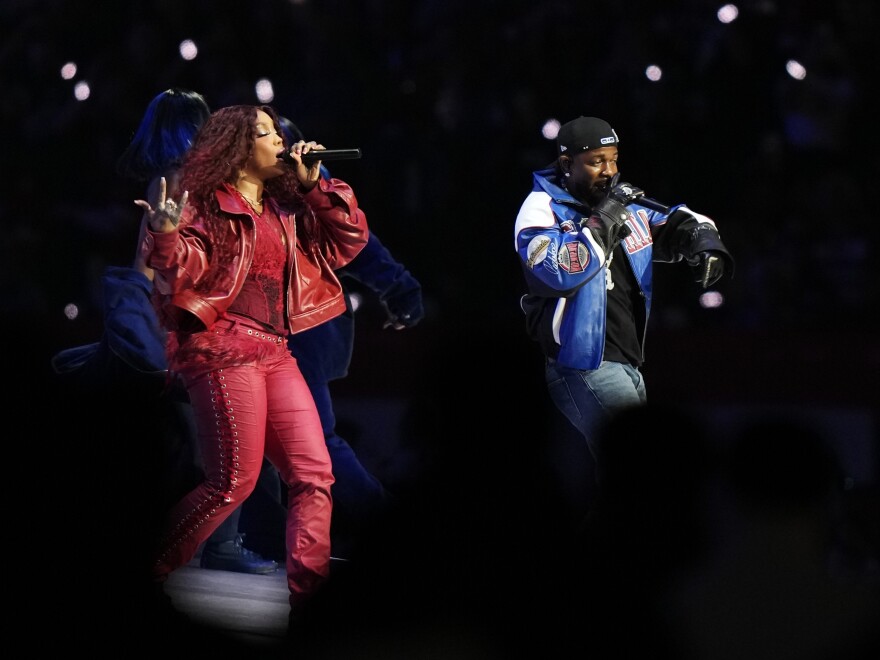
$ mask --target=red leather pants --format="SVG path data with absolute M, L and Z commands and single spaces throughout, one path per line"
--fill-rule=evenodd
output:
M 295 360 L 288 351 L 286 342 L 263 334 L 252 341 L 274 341 L 270 355 L 256 363 L 219 369 L 185 378 L 194 413 L 205 480 L 172 507 L 153 572 L 155 580 L 163 581 L 171 571 L 191 561 L 200 545 L 228 515 L 250 495 L 256 483 L 264 454 L 275 465 L 288 488 L 288 512 L 286 526 L 287 559 L 286 566 L 291 605 L 299 605 L 310 597 L 329 575 L 330 553 L 331 489 L 334 479 L 319 417 L 312 396 Z

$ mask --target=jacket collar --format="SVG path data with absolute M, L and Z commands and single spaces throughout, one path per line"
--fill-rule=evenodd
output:
M 572 196 L 569 192 L 559 185 L 559 179 L 555 167 L 540 170 L 533 173 L 535 185 L 546 193 L 557 203 L 578 207 L 584 209 L 590 207 Z
M 236 214 L 244 213 L 250 216 L 253 211 L 245 201 L 235 187 L 228 183 L 224 183 L 215 193 L 220 209 L 224 212 Z M 272 210 L 282 219 L 286 218 L 289 212 L 279 207 L 274 198 L 268 197 L 264 197 L 264 204 L 268 203 Z
M 224 183 L 222 187 L 218 189 L 215 194 L 220 208 L 222 211 L 230 213 L 244 213 L 250 215 L 252 210 L 235 188 L 230 183 Z

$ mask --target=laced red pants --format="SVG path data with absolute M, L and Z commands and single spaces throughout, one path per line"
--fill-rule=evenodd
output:
M 274 342 L 268 357 L 252 364 L 218 369 L 190 377 L 184 376 L 195 416 L 201 462 L 205 473 L 205 480 L 185 496 L 171 509 L 153 572 L 156 581 L 164 581 L 170 572 L 190 561 L 200 545 L 228 515 L 250 495 L 256 483 L 264 454 L 275 465 L 288 488 L 288 513 L 286 525 L 287 560 L 286 566 L 291 605 L 299 605 L 309 598 L 329 575 L 330 554 L 331 488 L 334 480 L 320 420 L 310 391 L 283 338 L 270 335 L 256 335 L 252 340 Z M 254 334 L 245 327 L 240 332 Z

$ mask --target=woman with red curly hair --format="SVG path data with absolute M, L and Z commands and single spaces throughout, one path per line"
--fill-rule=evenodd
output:
M 288 350 L 286 338 L 341 314 L 346 309 L 343 289 L 333 271 L 351 261 L 368 241 L 367 222 L 350 187 L 340 180 L 321 178 L 321 160 L 305 166 L 302 155 L 324 147 L 314 142 L 283 143 L 278 116 L 271 107 L 242 105 L 216 110 L 203 125 L 180 170 L 180 200 L 167 198 L 164 178 L 154 207 L 144 199 L 135 201 L 148 215 L 149 229 L 141 246 L 149 266 L 155 270 L 154 304 L 168 333 L 168 364 L 185 382 L 195 414 L 205 479 L 172 507 L 160 541 L 152 574 L 160 591 L 170 572 L 190 561 L 203 541 L 253 490 L 264 454 L 276 467 L 287 486 L 286 561 L 292 620 L 329 575 L 332 471 L 317 409 L 295 359 Z M 293 157 L 293 166 L 279 159 L 286 150 Z

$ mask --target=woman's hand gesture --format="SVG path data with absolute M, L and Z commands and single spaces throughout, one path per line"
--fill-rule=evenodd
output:
M 169 232 L 176 228 L 188 199 L 188 191 L 184 191 L 179 202 L 166 197 L 167 186 L 165 177 L 160 177 L 159 182 L 158 198 L 155 210 L 146 200 L 135 200 L 135 204 L 143 208 L 145 212 L 151 230 L 155 232 Z

